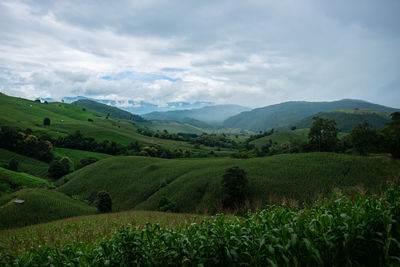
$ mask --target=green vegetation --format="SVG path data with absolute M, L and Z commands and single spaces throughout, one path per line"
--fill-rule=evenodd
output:
M 143 228 L 149 223 L 156 223 L 164 227 L 176 227 L 195 222 L 199 223 L 206 216 L 197 216 L 190 214 L 178 213 L 168 213 L 152 211 L 126 211 L 122 212 L 79 216 L 50 222 L 32 225 L 24 227 L 0 230 L 0 256 L 5 250 L 13 256 L 29 249 L 48 246 L 60 247 L 75 242 L 83 242 L 87 244 L 92 244 L 106 238 L 114 237 L 120 227 L 136 227 Z
M 286 127 L 295 123 L 307 117 L 312 116 L 320 112 L 339 110 L 352 110 L 356 109 L 365 110 L 373 110 L 390 113 L 395 112 L 396 109 L 370 103 L 358 100 L 342 99 L 344 100 L 329 102 L 300 102 L 302 101 L 288 102 L 268 106 L 261 108 L 254 109 L 248 112 L 243 112 L 224 121 L 224 126 L 232 128 L 238 128 L 250 130 L 254 132 L 258 132 L 263 130 L 276 129 L 282 127 Z M 309 128 L 312 122 L 307 125 L 299 126 L 296 128 Z
M 293 124 L 294 127 L 301 128 L 310 128 L 313 122 L 312 117 L 317 116 L 322 118 L 336 121 L 338 129 L 342 132 L 351 132 L 352 128 L 359 124 L 363 123 L 365 121 L 369 123 L 373 129 L 378 129 L 391 122 L 389 114 L 381 111 L 367 110 L 356 110 L 346 110 L 325 112 L 321 112 L 314 115 L 301 120 Z
M 301 143 L 305 143 L 307 140 L 309 131 L 309 127 L 304 129 L 297 129 L 290 131 L 276 131 L 270 135 L 269 136 L 265 136 L 261 138 L 256 139 L 250 142 L 250 144 L 254 144 L 256 148 L 260 149 L 266 144 L 270 143 L 271 139 L 271 143 L 280 146 L 284 143 L 287 142 L 293 143 L 298 141 Z
M 6 193 L 10 193 L 18 190 L 24 187 L 28 187 L 32 188 L 44 186 L 51 186 L 47 180 L 28 174 L 20 172 L 11 171 L 0 167 L 0 196 Z
M 74 169 L 77 169 L 82 160 L 88 158 L 104 159 L 105 158 L 111 157 L 111 155 L 102 153 L 99 153 L 81 150 L 64 148 L 54 148 L 54 154 L 56 158 L 59 158 L 66 157 L 70 158 L 73 163 Z
M 96 213 L 96 209 L 87 205 L 86 203 L 68 197 L 63 194 L 56 191 L 41 189 L 22 189 L 22 190 L 3 196 L 0 200 L 0 229 L 4 229 L 23 226 L 66 218 L 76 216 Z M 21 199 L 26 201 L 22 204 L 16 204 L 11 201 L 15 199 Z
M 49 165 L 48 163 L 31 158 L 27 156 L 21 155 L 11 151 L 4 149 L 0 148 L 0 166 L 4 167 L 9 164 L 9 163 L 11 159 L 15 159 L 19 162 L 18 165 L 18 171 L 27 173 L 36 176 L 44 178 L 47 176 L 47 173 Z
M 397 222 L 400 218 L 400 189 L 388 191 L 384 197 L 358 197 L 353 201 L 341 197 L 332 201 L 326 200 L 321 203 L 316 203 L 311 209 L 293 210 L 283 206 L 273 206 L 254 215 L 249 214 L 249 219 L 226 220 L 223 216 L 204 221 L 198 224 L 194 223 L 181 227 L 169 229 L 149 224 L 143 229 L 132 227 L 121 228 L 114 237 L 92 244 L 77 241 L 62 247 L 48 246 L 30 250 L 20 254 L 2 253 L 0 258 L 3 264 L 12 264 L 41 266 L 46 265 L 71 265 L 94 266 L 112 265 L 127 266 L 135 265 L 142 266 L 211 265 L 224 266 L 242 265 L 249 266 L 262 266 L 267 264 L 273 266 L 344 266 L 348 265 L 365 266 L 387 266 L 400 264 L 400 226 Z
M 111 212 L 112 208 L 112 201 L 110 196 L 108 192 L 104 191 L 100 191 L 97 195 L 97 200 L 96 204 L 97 208 L 100 213 L 104 213 Z
M 245 171 L 236 166 L 226 169 L 221 182 L 222 189 L 223 195 L 223 202 L 224 208 L 240 208 L 244 203 L 247 197 L 249 189 L 247 176 Z
M 78 195 L 83 199 L 94 201 L 93 196 L 104 189 L 109 192 L 113 201 L 113 207 L 115 211 L 132 209 L 143 210 L 157 210 L 160 199 L 164 195 L 176 204 L 177 212 L 208 212 L 212 213 L 218 211 L 222 202 L 221 183 L 222 175 L 227 168 L 238 166 L 246 171 L 249 182 L 249 202 L 254 203 L 280 203 L 289 201 L 295 205 L 301 205 L 302 201 L 310 202 L 319 197 L 330 195 L 335 188 L 341 188 L 349 191 L 354 190 L 359 186 L 364 187 L 368 191 L 375 191 L 387 180 L 397 176 L 399 168 L 397 163 L 380 158 L 369 158 L 342 154 L 328 153 L 306 153 L 302 154 L 283 154 L 269 157 L 241 160 L 228 158 L 180 159 L 169 160 L 156 158 L 138 157 L 114 157 L 101 160 L 66 176 L 57 181 L 55 185 L 61 185 L 59 191 L 71 196 Z

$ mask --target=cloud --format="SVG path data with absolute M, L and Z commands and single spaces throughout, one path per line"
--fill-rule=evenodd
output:
M 255 107 L 291 100 L 331 100 L 345 98 L 357 98 L 397 107 L 400 99 L 400 51 L 400 19 L 397 14 L 400 9 L 400 4 L 396 0 L 379 3 L 375 1 L 323 1 L 311 0 L 293 1 L 289 0 L 257 1 L 168 1 L 164 0 L 132 1 L 22 1 L 3 0 L 0 4 L 0 90 L 8 94 L 30 98 L 49 97 L 60 99 L 65 96 L 82 95 L 100 98 L 110 97 L 124 101 L 133 100 L 161 104 L 178 101 L 192 102 L 201 101 L 220 103 L 232 103 Z

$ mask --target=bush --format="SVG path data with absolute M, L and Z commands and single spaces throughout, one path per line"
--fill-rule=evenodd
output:
M 221 183 L 223 191 L 223 204 L 225 208 L 231 208 L 238 207 L 242 205 L 246 199 L 248 192 L 248 181 L 246 173 L 244 170 L 236 166 L 225 170 Z
M 14 158 L 10 160 L 8 164 L 7 169 L 14 171 L 18 171 L 18 169 L 19 161 L 16 159 Z
M 82 159 L 81 159 L 77 167 L 77 169 L 79 169 L 96 162 L 98 161 L 98 159 L 93 157 L 87 157 Z
M 46 117 L 45 119 L 44 117 L 43 124 L 43 125 L 47 126 L 50 125 L 50 118 Z
M 102 213 L 106 213 L 111 211 L 112 209 L 112 201 L 110 196 L 108 192 L 106 191 L 100 191 L 97 195 L 97 201 L 96 205 L 99 212 Z
M 160 200 L 158 206 L 159 211 L 168 212 L 172 212 L 176 211 L 176 203 L 172 201 L 164 195 L 163 195 Z

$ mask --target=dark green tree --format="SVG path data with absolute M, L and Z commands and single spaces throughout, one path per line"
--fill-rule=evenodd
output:
M 170 200 L 167 196 L 163 195 L 160 199 L 158 205 L 158 207 L 159 211 L 168 212 L 172 212 L 176 211 L 176 203 Z
M 47 126 L 50 125 L 50 118 L 46 117 L 45 119 L 44 117 L 43 124 L 43 125 Z
M 333 120 L 325 119 L 317 116 L 313 117 L 314 122 L 310 129 L 308 137 L 309 141 L 309 148 L 313 151 L 325 151 L 330 152 L 335 151 L 336 146 L 338 141 L 337 135 L 339 130 L 336 127 L 336 122 Z
M 395 112 L 391 114 L 392 120 L 392 121 L 389 125 L 389 133 L 390 147 L 390 151 L 394 158 L 400 158 L 400 112 Z
M 98 159 L 94 157 L 88 157 L 81 159 L 78 165 L 77 169 L 79 169 L 86 166 L 96 162 L 98 161 Z
M 8 164 L 7 169 L 14 171 L 18 171 L 18 169 L 19 161 L 16 159 L 14 158 L 10 160 Z
M 351 142 L 353 145 L 354 149 L 362 155 L 366 155 L 371 152 L 375 150 L 377 139 L 377 135 L 375 130 L 371 129 L 371 125 L 367 122 L 365 121 L 361 124 L 359 124 L 355 126 L 352 130 L 350 134 L 351 139 L 350 137 Z
M 48 170 L 49 175 L 54 179 L 57 179 L 71 172 L 71 168 L 72 164 L 70 159 L 68 157 L 64 157 L 58 160 L 55 160 L 51 162 Z
M 247 197 L 249 189 L 247 176 L 245 171 L 237 166 L 226 169 L 221 182 L 223 194 L 223 204 L 225 208 L 230 208 L 239 207 L 243 204 Z
M 112 200 L 109 193 L 106 191 L 99 191 L 97 195 L 97 200 L 96 204 L 97 208 L 100 213 L 106 213 L 111 211 L 112 209 Z

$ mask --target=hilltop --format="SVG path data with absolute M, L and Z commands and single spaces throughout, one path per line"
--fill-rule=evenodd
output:
M 255 132 L 288 126 L 299 121 L 300 120 L 318 113 L 321 112 L 337 110 L 350 110 L 359 109 L 374 110 L 389 113 L 397 111 L 397 109 L 371 103 L 359 100 L 343 99 L 343 100 L 328 102 L 312 102 L 298 101 L 286 102 L 255 109 L 243 112 L 224 121 L 223 125 L 227 127 L 247 129 Z

